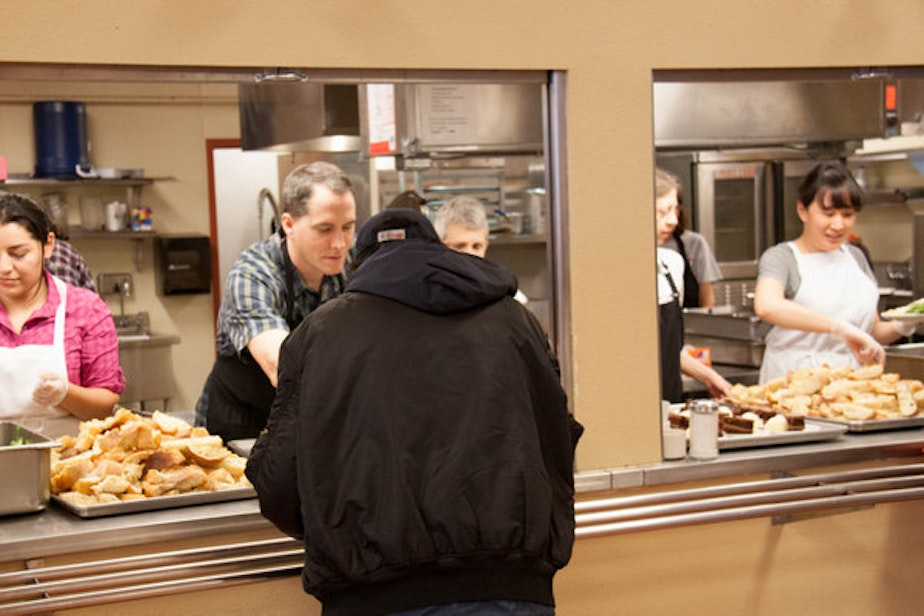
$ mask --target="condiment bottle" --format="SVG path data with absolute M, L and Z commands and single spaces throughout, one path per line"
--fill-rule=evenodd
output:
M 698 400 L 691 403 L 689 457 L 698 460 L 707 460 L 716 458 L 718 454 L 718 406 L 716 402 L 711 400 Z

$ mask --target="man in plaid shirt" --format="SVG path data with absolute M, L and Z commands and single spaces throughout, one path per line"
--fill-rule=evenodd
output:
M 332 163 L 317 162 L 296 167 L 286 176 L 282 193 L 281 234 L 253 244 L 238 257 L 228 274 L 217 323 L 217 358 L 196 408 L 197 423 L 206 425 L 209 431 L 228 440 L 256 437 L 265 425 L 276 392 L 279 351 L 282 342 L 301 320 L 325 301 L 339 295 L 345 286 L 344 271 L 356 224 L 356 209 L 352 183 L 348 176 Z

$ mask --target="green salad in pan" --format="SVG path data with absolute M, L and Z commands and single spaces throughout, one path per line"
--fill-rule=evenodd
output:
M 8 446 L 14 446 L 25 445 L 26 441 L 22 433 L 22 427 L 17 425 L 16 428 L 16 436 L 8 442 Z
M 919 298 L 905 305 L 890 309 L 883 312 L 882 316 L 886 318 L 910 318 L 919 316 L 924 320 L 924 298 Z

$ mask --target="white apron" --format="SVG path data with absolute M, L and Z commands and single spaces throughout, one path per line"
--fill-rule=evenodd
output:
M 55 277 L 52 278 L 60 296 L 60 303 L 55 314 L 53 343 L 49 345 L 29 344 L 11 348 L 0 346 L 0 419 L 16 421 L 35 431 L 43 431 L 49 436 L 58 436 L 64 433 L 76 434 L 79 421 L 62 408 L 38 405 L 32 401 L 32 394 L 41 374 L 47 372 L 60 375 L 68 380 L 64 342 L 64 329 L 67 293 L 67 285 Z
M 793 301 L 816 311 L 847 322 L 866 332 L 872 331 L 879 299 L 878 286 L 860 267 L 856 260 L 843 245 L 838 249 L 827 252 L 804 254 L 791 242 L 787 242 L 794 254 L 802 281 Z M 760 383 L 786 376 L 789 371 L 804 367 L 812 367 L 827 363 L 830 367 L 850 366 L 856 368 L 860 366 L 846 343 L 827 334 L 782 328 L 774 326 L 766 337 L 766 347 L 760 374 Z

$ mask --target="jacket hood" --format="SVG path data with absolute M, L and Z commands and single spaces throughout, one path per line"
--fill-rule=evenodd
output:
M 394 300 L 411 307 L 433 314 L 447 314 L 465 311 L 516 294 L 517 280 L 513 273 L 499 265 L 478 257 L 457 252 L 439 244 L 411 240 L 385 243 L 358 267 L 346 288 L 346 292 L 362 292 Z

